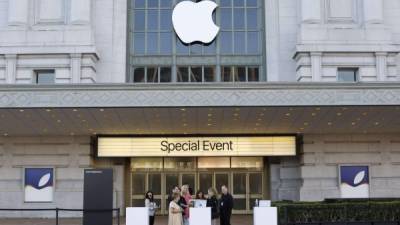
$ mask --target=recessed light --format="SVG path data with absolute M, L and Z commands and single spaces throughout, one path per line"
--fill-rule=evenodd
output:
M 351 125 L 354 126 L 356 125 L 356 122 L 352 122 Z
M 308 122 L 304 122 L 304 126 L 308 126 L 310 124 Z
M 285 114 L 287 117 L 291 116 L 291 113 L 287 113 Z
M 71 131 L 70 135 L 73 136 L 76 134 L 72 132 Z
M 77 112 L 79 110 L 77 109 L 73 109 L 73 112 Z
M 61 123 L 62 122 L 59 118 L 57 121 L 57 123 Z
M 235 108 L 235 111 L 240 111 L 240 108 Z
M 303 128 L 300 128 L 300 130 L 304 130 L 306 128 L 301 127 Z
M 188 126 L 188 124 L 184 123 L 183 125 L 184 127 Z
M 3 136 L 8 136 L 9 134 L 8 133 L 4 133 Z
M 313 117 L 317 115 L 316 113 L 312 113 L 311 116 L 313 116 Z
M 381 123 L 378 122 L 373 123 L 377 126 Z
M 254 124 L 257 126 L 260 126 L 260 124 L 258 123 Z
M 186 109 L 184 108 L 179 109 L 182 111 L 186 111 Z
M 321 107 L 320 109 L 319 107 L 314 110 L 319 111 L 320 111 Z
M 338 112 L 340 113 L 335 114 L 338 116 L 342 116 L 342 113 Z
M 51 112 L 53 110 L 49 109 L 46 109 L 46 112 Z
M 332 122 L 328 122 L 328 125 L 331 126 L 332 126 L 333 123 Z
M 265 115 L 264 113 L 260 113 L 259 116 L 261 116 L 261 117 Z
M 21 112 L 21 113 L 25 111 L 22 109 L 20 109 L 19 112 Z
M 106 110 L 102 109 L 99 109 L 100 112 L 104 112 Z
M 237 113 L 233 114 L 235 117 L 238 117 L 239 115 L 240 114 Z
M 212 117 L 213 115 L 212 114 L 208 114 L 208 117 Z
M 210 123 L 208 124 L 206 125 L 208 126 L 212 126 L 212 124 Z

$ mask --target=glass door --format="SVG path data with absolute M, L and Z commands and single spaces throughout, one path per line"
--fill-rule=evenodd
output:
M 161 189 L 162 183 L 162 178 L 160 173 L 137 173 L 133 172 L 131 176 L 131 201 L 133 207 L 143 207 L 144 205 L 144 201 L 145 193 L 150 190 L 152 191 L 154 195 L 154 199 L 158 206 L 160 206 L 162 201 L 161 202 L 162 196 L 162 187 Z
M 165 179 L 164 200 L 163 207 L 160 211 L 165 213 L 163 214 L 167 214 L 169 205 L 168 198 L 170 194 L 171 194 L 174 187 L 177 186 L 182 187 L 182 185 L 186 184 L 195 192 L 197 186 L 196 185 L 196 174 L 197 173 L 194 172 L 190 173 L 165 173 L 164 175 Z M 195 193 L 194 192 L 192 197 L 194 197 Z
M 262 200 L 263 196 L 263 172 L 232 172 L 232 194 L 234 198 L 234 212 L 238 214 L 244 214 L 251 213 L 255 204 L 256 199 Z

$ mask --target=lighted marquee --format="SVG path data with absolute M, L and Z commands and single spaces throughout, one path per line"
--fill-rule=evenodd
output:
M 291 156 L 296 155 L 296 136 L 265 136 L 261 137 L 164 137 L 98 137 L 98 157 L 143 157 L 156 156 L 160 157 L 165 156 L 181 157 L 194 156 Z

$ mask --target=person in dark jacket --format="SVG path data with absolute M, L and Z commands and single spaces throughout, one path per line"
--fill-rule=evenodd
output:
M 230 220 L 232 212 L 233 206 L 233 198 L 231 194 L 229 193 L 228 189 L 224 184 L 221 188 L 222 195 L 221 195 L 219 207 L 220 211 L 220 225 L 230 225 Z
M 217 221 L 219 217 L 219 209 L 218 205 L 217 192 L 215 189 L 216 188 L 209 188 L 208 190 L 207 207 L 210 207 L 211 209 L 212 225 L 217 225 Z

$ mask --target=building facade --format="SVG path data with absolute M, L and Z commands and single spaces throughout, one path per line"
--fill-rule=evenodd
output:
M 194 190 L 227 184 L 236 198 L 235 213 L 250 213 L 255 199 L 311 201 L 343 197 L 342 180 L 342 167 L 367 166 L 367 174 L 363 179 L 368 185 L 367 197 L 387 198 L 400 197 L 400 119 L 400 56 L 400 0 L 215 0 L 218 6 L 212 17 L 221 30 L 210 44 L 184 44 L 174 32 L 171 16 L 177 0 L 0 0 L 0 208 L 31 208 L 40 207 L 83 208 L 83 169 L 109 167 L 114 168 L 114 207 L 123 207 L 141 205 L 144 192 L 152 188 L 164 213 L 170 186 L 190 183 Z M 191 155 L 184 157 L 118 155 L 102 157 L 98 150 L 100 137 L 133 138 L 149 137 L 162 139 L 167 137 L 192 138 L 295 137 L 295 155 L 209 156 Z M 46 203 L 26 201 L 26 173 L 31 168 L 52 168 L 53 197 Z M 31 212 L 19 212 L 6 215 L 18 217 L 38 215 Z

